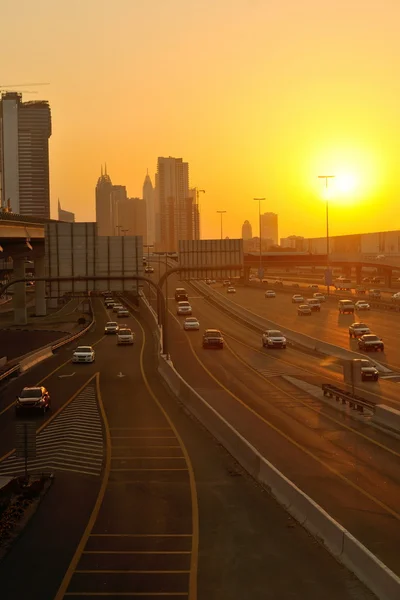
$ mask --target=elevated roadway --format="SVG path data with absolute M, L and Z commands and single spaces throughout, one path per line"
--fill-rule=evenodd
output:
M 400 563 L 397 550 L 400 539 L 400 515 L 397 501 L 400 491 L 400 477 L 398 469 L 400 454 L 400 441 L 368 425 L 368 419 L 363 423 L 320 402 L 287 383 L 282 377 L 285 373 L 304 380 L 327 381 L 340 377 L 337 366 L 321 359 L 291 350 L 282 351 L 261 349 L 261 337 L 208 304 L 193 290 L 188 296 L 193 307 L 193 315 L 199 318 L 202 332 L 207 327 L 221 328 L 228 343 L 223 351 L 203 350 L 201 343 L 201 332 L 184 332 L 182 326 L 183 318 L 175 316 L 175 302 L 170 298 L 171 322 L 171 357 L 180 374 L 262 454 L 344 526 L 394 571 L 400 574 Z M 190 289 L 190 284 L 171 278 L 169 289 L 183 285 Z
M 82 446 L 82 457 L 95 450 L 102 458 L 100 474 L 89 472 L 96 459 L 82 459 L 72 453 L 55 466 L 55 481 L 29 526 L 0 565 L 1 595 L 4 599 L 58 600 L 64 598 L 110 597 L 215 599 L 219 598 L 264 600 L 266 593 L 285 598 L 295 595 L 309 599 L 373 600 L 372 595 L 333 559 L 264 492 L 249 479 L 222 448 L 180 408 L 161 383 L 155 370 L 153 334 L 135 313 L 124 321 L 135 331 L 136 341 L 134 347 L 118 347 L 114 336 L 103 337 L 104 323 L 116 317 L 106 312 L 100 300 L 95 300 L 96 329 L 78 343 L 95 344 L 96 362 L 92 365 L 72 365 L 69 361 L 72 348 L 66 349 L 11 384 L 3 392 L 0 419 L 2 454 L 7 453 L 13 446 L 13 399 L 20 386 L 41 382 L 52 392 L 53 416 L 46 416 L 41 433 L 49 443 L 48 452 L 52 452 L 55 434 L 67 444 L 71 437 Z M 6 457 L 0 464 L 0 472 L 9 468 Z M 101 436 L 98 427 L 99 415 L 103 423 Z M 24 564 L 24 577 L 19 576 Z

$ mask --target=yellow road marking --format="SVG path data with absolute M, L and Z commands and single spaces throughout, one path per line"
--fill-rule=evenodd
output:
M 100 570 L 77 570 L 74 572 L 81 574 L 186 574 L 191 572 L 187 570 L 104 570 L 106 569 Z
M 162 598 L 167 597 L 188 597 L 188 592 L 71 592 L 64 595 L 67 596 L 85 596 L 92 597 L 90 596 L 112 597 L 112 598 L 129 596 L 130 597 L 158 597 Z
M 99 551 L 93 550 L 91 551 L 84 551 L 83 554 L 132 554 L 137 555 L 135 554 L 142 555 L 162 555 L 166 554 L 177 555 L 186 555 L 191 553 L 191 551 L 144 551 L 130 550 L 124 551 L 126 550 L 121 550 L 113 551 L 114 550 L 107 551 L 101 550 Z
M 77 547 L 59 588 L 54 599 L 55 600 L 62 600 L 66 592 L 73 574 L 75 571 L 80 558 L 89 537 L 98 515 L 105 493 L 110 473 L 111 463 L 111 442 L 108 422 L 101 395 L 99 380 L 99 372 L 94 375 L 96 379 L 96 384 L 97 394 L 101 416 L 104 424 L 106 441 L 106 459 L 102 483 L 96 501 L 81 539 Z
M 192 533 L 182 534 L 172 534 L 162 533 L 158 534 L 154 533 L 150 534 L 126 533 L 94 533 L 89 535 L 92 537 L 140 537 L 138 538 L 146 537 L 144 538 L 151 537 L 192 537 Z
M 306 407 L 313 412 L 337 424 L 341 427 L 359 436 L 375 445 L 399 458 L 400 458 L 400 454 L 394 450 L 375 440 L 338 420 L 332 416 L 328 415 L 313 407 L 306 401 L 304 401 L 288 392 L 283 390 L 260 372 L 250 364 L 239 356 L 227 343 L 226 346 L 233 355 L 234 357 L 257 375 L 271 386 L 280 391 L 281 393 Z
M 135 316 L 133 316 L 142 332 L 142 344 L 140 352 L 140 368 L 142 376 L 149 393 L 164 415 L 181 446 L 188 467 L 191 493 L 192 507 L 192 529 L 193 527 L 191 561 L 189 583 L 189 600 L 196 600 L 197 596 L 197 581 L 198 559 L 199 527 L 199 518 L 197 492 L 195 478 L 193 469 L 188 452 L 175 426 L 167 413 L 157 398 L 150 386 L 145 372 L 143 361 L 145 340 L 146 338 L 145 332 L 140 322 Z
M 250 412 L 289 442 L 334 474 L 354 489 L 362 494 L 379 506 L 398 520 L 400 520 L 400 513 L 398 513 L 343 475 L 288 435 L 261 415 L 255 410 L 249 406 L 237 396 L 233 393 L 211 373 L 198 356 L 193 347 L 191 340 L 187 337 L 189 345 L 193 355 L 204 370 L 225 392 Z

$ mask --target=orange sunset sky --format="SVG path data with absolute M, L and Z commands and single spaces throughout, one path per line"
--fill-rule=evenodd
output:
M 201 197 L 202 237 L 219 237 L 218 209 L 225 210 L 224 235 L 240 238 L 242 221 L 249 219 L 257 236 L 258 204 L 251 198 L 265 195 L 264 210 L 279 213 L 279 237 L 295 234 L 309 236 L 325 235 L 323 189 L 317 175 L 334 174 L 338 177 L 331 194 L 330 234 L 399 229 L 400 149 L 400 0 L 35 0 L 0 0 L 2 53 L 0 85 L 49 81 L 49 86 L 32 88 L 40 93 L 23 96 L 24 100 L 48 99 L 52 109 L 53 133 L 50 143 L 52 216 L 56 216 L 57 196 L 65 209 L 75 211 L 77 220 L 94 220 L 94 187 L 104 161 L 115 184 L 126 184 L 130 196 L 140 196 L 147 167 L 153 181 L 158 156 L 178 156 L 189 162 L 191 185 L 207 190 Z

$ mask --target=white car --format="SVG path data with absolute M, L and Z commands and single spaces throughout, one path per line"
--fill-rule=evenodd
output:
M 392 302 L 400 302 L 400 292 L 396 292 L 398 293 L 394 293 L 391 298 Z
M 299 316 L 309 316 L 313 313 L 309 304 L 301 304 L 300 306 L 299 304 L 297 311 Z
M 134 336 L 130 328 L 126 328 L 124 329 L 120 329 L 117 335 L 117 344 L 120 345 L 132 345 L 134 342 Z
M 236 289 L 232 286 L 229 286 L 227 289 L 227 293 L 236 293 Z
M 309 305 L 312 311 L 320 312 L 321 309 L 321 305 L 319 300 L 315 298 L 310 298 L 312 299 L 306 299 L 307 304 Z
M 377 289 L 370 289 L 368 292 L 368 296 L 372 298 L 380 299 L 381 297 L 381 290 Z
M 310 284 L 309 286 L 308 284 L 308 289 L 312 289 L 319 290 L 319 286 L 316 284 Z
M 118 312 L 121 308 L 125 308 L 119 303 L 114 303 L 113 308 L 112 307 L 113 312 L 118 313 Z
M 116 334 L 118 331 L 119 330 L 119 326 L 117 322 L 107 322 L 105 326 L 104 334 Z
M 146 266 L 145 269 L 145 273 L 154 273 L 154 268 L 151 266 Z
M 95 360 L 95 353 L 94 349 L 90 346 L 80 346 L 73 352 L 72 363 L 93 363 Z
M 179 301 L 177 304 L 177 314 L 178 316 L 185 315 L 191 315 L 192 313 L 192 308 L 189 302 L 187 301 Z
M 184 322 L 183 326 L 184 330 L 196 330 L 196 331 L 200 329 L 200 325 L 198 319 L 194 317 L 187 317 Z
M 366 301 L 360 300 L 356 302 L 355 305 L 356 310 L 370 310 L 370 305 Z
M 325 302 L 326 300 L 326 296 L 321 293 L 317 292 L 313 294 L 313 298 L 318 300 L 320 302 Z
M 120 318 L 125 317 L 129 317 L 129 312 L 127 308 L 123 307 L 119 309 L 117 313 L 117 317 Z
M 355 322 L 349 326 L 349 337 L 352 338 L 352 337 L 356 338 L 360 337 L 365 334 L 370 334 L 371 332 L 369 327 L 364 323 L 359 322 Z
M 279 330 L 266 330 L 262 335 L 262 343 L 264 347 L 286 348 L 286 343 L 287 343 L 286 339 L 283 335 Z
M 264 295 L 266 299 L 267 298 L 275 298 L 276 296 L 276 294 L 274 290 L 267 290 Z
M 304 297 L 298 294 L 296 294 L 292 296 L 292 303 L 304 303 Z

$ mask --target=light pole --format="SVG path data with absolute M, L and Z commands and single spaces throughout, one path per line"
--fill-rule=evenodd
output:
M 260 281 L 262 278 L 262 249 L 261 220 L 261 201 L 263 201 L 267 198 L 254 198 L 255 201 L 258 201 L 259 205 L 259 275 Z
M 121 227 L 121 230 L 123 234 L 124 237 L 126 234 L 129 230 L 130 229 L 122 229 Z
M 331 279 L 330 270 L 330 261 L 329 254 L 330 256 L 329 241 L 329 204 L 328 193 L 326 199 L 326 237 L 327 259 L 327 268 L 326 277 L 325 281 L 327 286 L 327 294 L 330 295 L 330 277 Z M 325 179 L 325 185 L 327 191 L 328 189 L 328 183 L 329 179 L 334 179 L 336 175 L 326 175 L 317 177 L 321 179 Z
M 221 241 L 223 238 L 223 220 L 222 222 L 223 215 L 228 211 L 222 210 L 218 210 L 216 211 L 219 215 L 220 214 L 221 219 L 220 224 L 221 234 Z
M 120 236 L 120 231 L 122 228 L 122 226 L 120 225 L 116 225 L 116 229 L 118 230 L 118 236 Z

